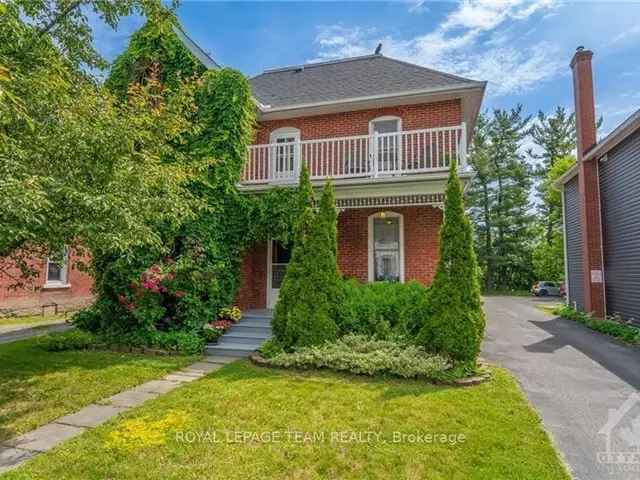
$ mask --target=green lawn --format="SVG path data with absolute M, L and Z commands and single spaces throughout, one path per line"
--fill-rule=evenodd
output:
M 556 316 L 558 316 L 554 313 L 554 309 L 555 310 L 563 305 L 561 302 L 557 302 L 559 303 L 540 304 L 536 304 L 535 307 L 540 310 L 549 315 Z
M 513 378 L 497 368 L 494 379 L 483 385 L 468 388 L 438 387 L 412 381 L 378 380 L 315 372 L 302 373 L 262 369 L 242 360 L 152 401 L 35 459 L 7 475 L 5 479 L 181 479 L 393 479 L 565 479 L 569 478 L 540 423 L 536 414 L 528 405 Z M 457 434 L 458 443 L 413 443 L 406 440 L 394 443 L 403 434 L 431 434 Z M 372 432 L 381 436 L 361 443 L 333 432 Z M 263 436 L 244 441 L 231 432 L 247 432 Z M 196 442 L 180 441 L 198 433 L 210 435 Z M 306 440 L 286 431 L 316 436 Z
M 179 368 L 193 360 L 193 357 L 163 357 L 92 351 L 48 352 L 37 347 L 37 338 L 0 345 L 0 441 L 8 439 L 35 428 L 66 414 L 76 411 L 91 403 Z

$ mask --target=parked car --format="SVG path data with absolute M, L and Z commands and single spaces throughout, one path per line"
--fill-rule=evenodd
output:
M 560 296 L 562 297 L 566 297 L 567 292 L 566 291 L 566 286 L 564 282 L 560 285 Z
M 561 296 L 560 284 L 556 282 L 544 281 L 540 281 L 533 285 L 532 290 L 533 295 L 538 296 L 548 296 L 546 295 Z

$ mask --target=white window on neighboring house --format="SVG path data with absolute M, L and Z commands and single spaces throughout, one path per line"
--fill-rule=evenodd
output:
M 69 256 L 68 249 L 65 248 L 60 258 L 48 258 L 46 264 L 46 275 L 45 288 L 65 287 L 69 286 L 68 279 L 68 270 Z

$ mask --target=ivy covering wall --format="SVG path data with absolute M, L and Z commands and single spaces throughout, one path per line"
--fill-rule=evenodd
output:
M 158 65 L 160 69 L 160 82 L 167 88 L 174 89 L 178 87 L 183 79 L 202 76 L 206 69 L 191 53 L 182 43 L 173 32 L 173 28 L 178 26 L 176 19 L 172 11 L 166 10 L 161 10 L 140 29 L 133 34 L 126 50 L 116 58 L 111 67 L 110 73 L 106 81 L 105 85 L 122 99 L 126 98 L 128 88 L 132 84 L 139 83 L 144 81 L 152 65 Z
M 150 22 L 134 35 L 128 48 L 115 62 L 106 84 L 126 102 L 130 82 L 145 81 L 145 75 L 156 74 L 161 79 L 159 93 L 164 102 L 171 102 L 171 96 L 180 89 L 195 84 L 197 109 L 191 115 L 196 133 L 182 140 L 182 148 L 195 163 L 208 156 L 214 158 L 195 180 L 189 179 L 189 191 L 203 206 L 196 214 L 176 224 L 159 224 L 155 227 L 165 242 L 157 249 L 131 250 L 125 255 L 108 252 L 92 252 L 92 266 L 97 300 L 93 308 L 77 317 L 80 324 L 90 329 L 126 335 L 142 335 L 157 331 L 182 331 L 201 332 L 204 324 L 213 320 L 220 309 L 233 303 L 239 286 L 240 264 L 243 251 L 256 242 L 272 238 L 287 242 L 292 238 L 293 226 L 298 210 L 297 189 L 279 188 L 256 196 L 242 195 L 237 188 L 255 126 L 255 106 L 247 80 L 240 72 L 230 69 L 205 71 L 172 31 L 173 17 L 167 16 L 161 23 Z

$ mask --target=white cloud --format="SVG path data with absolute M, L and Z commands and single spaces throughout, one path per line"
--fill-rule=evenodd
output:
M 628 29 L 622 32 L 617 35 L 612 39 L 611 44 L 623 42 L 633 37 L 640 35 L 640 25 L 636 26 Z
M 517 22 L 525 19 L 537 12 L 548 11 L 559 4 L 558 0 L 464 0 L 461 4 L 449 14 L 436 29 L 409 39 L 401 39 L 390 36 L 381 36 L 376 30 L 359 27 L 348 28 L 342 25 L 323 26 L 319 28 L 316 42 L 320 48 L 317 60 L 325 60 L 372 53 L 379 42 L 383 42 L 383 52 L 388 56 L 475 79 L 489 81 L 489 94 L 494 95 L 504 95 L 528 90 L 537 84 L 555 76 L 565 67 L 555 47 L 547 42 L 517 48 L 513 45 L 519 29 L 500 28 L 509 20 Z
M 441 27 L 444 30 L 450 30 L 458 27 L 477 30 L 490 30 L 496 27 L 509 18 L 518 19 L 524 19 L 541 10 L 553 7 L 556 2 L 555 0 L 463 0 L 459 8 L 450 14 Z
M 472 78 L 486 79 L 490 82 L 493 95 L 503 95 L 527 91 L 535 87 L 539 83 L 555 76 L 559 71 L 565 67 L 565 63 L 558 60 L 561 56 L 556 48 L 550 44 L 543 42 L 526 49 L 518 50 L 512 47 L 503 47 L 490 50 L 478 58 L 464 74 Z

